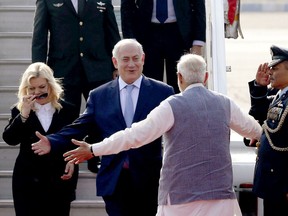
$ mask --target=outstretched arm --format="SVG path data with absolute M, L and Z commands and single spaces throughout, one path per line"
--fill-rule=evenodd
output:
M 147 118 L 139 122 L 132 124 L 131 128 L 126 128 L 125 130 L 119 131 L 107 138 L 106 138 L 101 142 L 90 145 L 87 143 L 82 141 L 78 141 L 74 139 L 72 141 L 74 144 L 79 146 L 77 149 L 66 152 L 63 156 L 65 157 L 65 161 L 70 161 L 77 164 L 85 160 L 88 160 L 94 156 L 116 154 L 122 151 L 127 150 L 131 148 L 137 148 L 150 143 L 161 136 L 173 126 L 174 122 L 174 117 L 171 106 L 165 99 L 160 105 L 150 112 Z
M 78 164 L 86 160 L 93 158 L 93 153 L 91 150 L 92 145 L 89 144 L 83 141 L 79 141 L 74 139 L 72 139 L 72 143 L 73 143 L 79 147 L 73 150 L 66 152 L 63 156 L 65 157 L 65 161 L 70 161 L 68 162 Z

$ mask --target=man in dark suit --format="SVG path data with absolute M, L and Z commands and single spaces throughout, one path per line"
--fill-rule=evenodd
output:
M 37 0 L 34 21 L 34 26 L 32 42 L 32 62 L 46 62 L 54 71 L 54 76 L 58 78 L 63 78 L 64 94 L 64 99 L 76 105 L 79 114 L 81 103 L 81 94 L 87 100 L 89 91 L 112 79 L 114 68 L 111 59 L 112 55 L 111 53 L 114 46 L 120 39 L 120 37 L 111 0 L 90 0 L 86 2 L 86 0 L 52 0 Z M 77 9 L 81 4 L 83 9 Z
M 83 139 L 87 134 L 95 136 L 98 133 L 97 139 L 101 140 L 120 130 L 130 127 L 131 122 L 128 124 L 128 118 L 124 118 L 126 109 L 128 108 L 128 90 L 126 86 L 133 86 L 131 94 L 133 105 L 131 113 L 135 111 L 133 119 L 133 123 L 145 119 L 149 112 L 157 106 L 165 99 L 174 93 L 173 88 L 162 82 L 148 78 L 142 75 L 145 56 L 141 45 L 136 40 L 130 39 L 124 39 L 116 44 L 113 51 L 113 63 L 120 73 L 118 78 L 97 88 L 90 93 L 85 112 L 73 124 L 66 127 L 59 133 L 45 137 L 38 134 L 40 141 L 32 145 L 32 148 L 36 154 L 45 154 L 58 147 L 69 145 L 71 139 Z M 97 176 L 97 195 L 103 197 L 106 205 L 106 210 L 109 216 L 155 216 L 157 209 L 157 199 L 160 171 L 162 164 L 162 154 L 161 137 L 151 144 L 139 149 L 134 149 L 120 153 L 101 157 L 101 166 Z M 90 159 L 93 158 L 92 152 Z
M 264 200 L 264 216 L 272 216 L 277 215 L 281 216 L 288 215 L 288 132 L 287 134 L 288 126 L 287 118 L 288 106 L 288 49 L 275 46 L 271 47 L 272 60 L 269 64 L 267 63 L 261 64 L 258 69 L 255 80 L 249 82 L 251 101 L 251 107 L 249 114 L 251 115 L 262 124 L 263 132 L 260 141 L 256 144 L 258 148 L 258 154 L 256 163 L 253 187 L 253 191 L 256 195 Z M 266 96 L 275 90 L 275 89 L 279 89 L 276 96 Z M 266 87 L 270 85 L 273 89 Z
M 202 53 L 202 47 L 205 43 L 206 37 L 206 23 L 205 0 L 136 0 L 121 0 L 121 10 L 122 32 L 124 38 L 136 38 L 143 46 L 146 56 L 144 69 L 143 73 L 147 76 L 159 80 L 163 80 L 164 70 L 164 61 L 165 63 L 166 75 L 168 84 L 174 87 L 175 92 L 179 92 L 177 83 L 176 68 L 177 62 L 184 53 L 190 52 L 201 55 Z M 157 15 L 161 12 L 157 12 L 162 9 L 165 10 L 161 17 Z M 167 8 L 162 7 L 167 5 Z

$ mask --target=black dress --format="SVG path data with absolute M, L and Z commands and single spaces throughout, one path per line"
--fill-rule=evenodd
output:
M 68 216 L 70 211 L 70 204 L 75 198 L 75 194 L 78 176 L 78 166 L 75 166 L 75 170 L 72 178 L 68 180 L 63 180 L 60 178 L 64 173 L 66 163 L 63 159 L 63 153 L 70 149 L 63 149 L 63 152 L 55 152 L 52 151 L 48 154 L 41 156 L 34 154 L 31 148 L 31 144 L 39 140 L 35 134 L 35 131 L 39 131 L 41 134 L 45 135 L 57 132 L 66 125 L 72 123 L 74 119 L 78 117 L 71 105 L 61 101 L 63 107 L 58 113 L 57 109 L 53 115 L 51 124 L 47 132 L 45 132 L 34 111 L 31 111 L 29 117 L 25 123 L 22 122 L 19 111 L 15 106 L 11 110 L 12 114 L 8 124 L 4 130 L 3 135 L 4 141 L 9 145 L 16 145 L 20 144 L 20 150 L 15 162 L 13 173 L 12 185 L 14 205 L 16 216 L 62 216 Z M 71 143 L 71 148 L 75 147 Z

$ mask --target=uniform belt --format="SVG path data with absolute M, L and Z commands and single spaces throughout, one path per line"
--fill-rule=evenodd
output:
M 151 22 L 151 25 L 154 26 L 173 26 L 177 24 L 177 22 L 163 23 L 155 23 Z

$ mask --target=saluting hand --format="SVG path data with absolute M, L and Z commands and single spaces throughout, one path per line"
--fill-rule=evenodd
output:
M 73 150 L 71 150 L 63 154 L 64 158 L 65 156 L 65 161 L 70 161 L 68 162 L 78 164 L 86 160 L 88 160 L 92 158 L 93 156 L 92 152 L 90 150 L 91 145 L 83 141 L 79 141 L 74 139 L 72 139 L 72 143 L 79 146 L 79 147 Z
M 50 153 L 51 149 L 51 146 L 49 141 L 48 138 L 37 131 L 36 130 L 36 135 L 40 140 L 37 142 L 32 144 L 32 150 L 33 150 L 35 154 L 42 155 Z
M 257 71 L 256 75 L 256 79 L 255 80 L 257 84 L 258 85 L 262 86 L 266 86 L 270 84 L 270 79 L 269 72 L 270 68 L 268 67 L 268 63 L 263 63 L 265 64 L 260 64 Z

